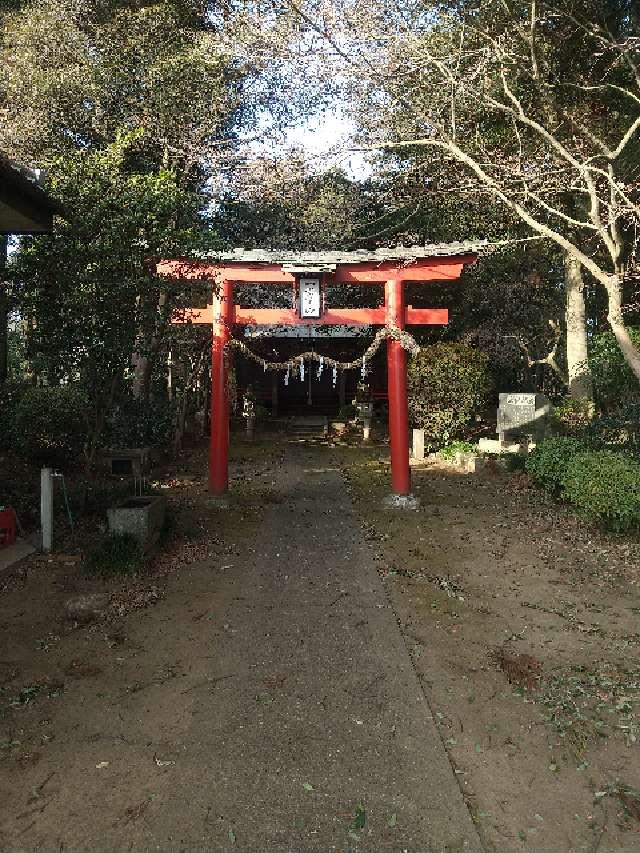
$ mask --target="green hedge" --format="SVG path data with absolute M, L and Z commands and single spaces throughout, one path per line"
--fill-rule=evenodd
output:
M 576 438 L 583 442 L 587 448 L 598 450 L 615 450 L 640 458 L 640 386 L 637 386 L 635 398 L 629 395 L 615 405 L 611 405 L 606 412 L 596 412 L 592 403 L 568 399 L 553 408 L 552 423 L 558 433 Z
M 619 452 L 623 452 L 640 460 L 640 400 L 624 402 L 604 415 L 599 415 L 592 420 L 584 431 L 585 439 L 591 448 L 601 450 L 613 450 Z
M 621 453 L 605 450 L 581 452 L 574 456 L 566 467 L 563 484 L 565 498 L 585 517 L 603 522 L 606 526 L 618 531 L 623 531 L 640 527 L 640 464 L 633 459 Z
M 526 465 L 526 470 L 540 486 L 556 493 L 562 492 L 567 468 L 574 457 L 586 449 L 584 443 L 577 438 L 561 436 L 546 439 L 536 446 L 527 458 Z

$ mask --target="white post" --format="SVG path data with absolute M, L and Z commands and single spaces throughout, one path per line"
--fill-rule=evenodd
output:
M 425 457 L 425 433 L 423 429 L 413 429 L 413 449 L 412 455 L 415 460 L 423 461 Z
M 42 551 L 51 551 L 53 546 L 53 485 L 52 470 L 44 467 L 41 471 L 41 515 Z

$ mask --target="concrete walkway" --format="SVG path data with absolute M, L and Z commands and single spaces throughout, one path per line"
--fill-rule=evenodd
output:
M 31 543 L 21 538 L 11 545 L 4 548 L 0 549 L 0 571 L 4 570 L 28 556 L 35 553 L 36 549 Z
M 128 651 L 121 652 L 112 695 L 97 695 L 77 706 L 65 692 L 66 716 L 55 725 L 71 749 L 62 768 L 52 748 L 34 773 L 17 782 L 10 799 L 22 798 L 30 818 L 3 825 L 0 850 L 105 851 L 134 850 L 311 853 L 315 851 L 408 851 L 412 853 L 480 853 L 481 846 L 424 697 L 338 470 L 319 468 L 329 460 L 315 449 L 287 449 L 285 463 L 269 474 L 283 500 L 267 507 L 258 535 L 224 563 L 193 565 L 171 580 L 167 597 L 155 607 L 127 618 Z M 47 800 L 28 794 L 51 771 Z

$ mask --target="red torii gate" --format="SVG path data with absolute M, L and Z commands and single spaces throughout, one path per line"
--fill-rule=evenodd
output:
M 228 491 L 229 404 L 224 350 L 234 325 L 379 325 L 403 330 L 406 325 L 447 324 L 449 310 L 440 308 L 417 309 L 404 304 L 404 282 L 457 281 L 466 265 L 476 261 L 480 243 L 454 243 L 429 246 L 348 252 L 301 252 L 297 253 L 239 250 L 207 259 L 189 260 L 164 260 L 157 264 L 157 274 L 182 279 L 215 280 L 218 284 L 213 293 L 212 304 L 204 309 L 186 309 L 173 318 L 173 322 L 212 324 L 211 423 L 209 470 L 209 489 L 216 496 Z M 393 492 L 400 502 L 412 492 L 409 459 L 406 353 L 399 341 L 388 338 L 387 346 L 390 456 Z M 233 283 L 290 284 L 293 289 L 293 307 L 289 309 L 265 309 L 243 308 L 233 303 Z M 335 284 L 384 285 L 384 306 L 379 308 L 341 308 L 324 305 L 321 294 L 323 287 Z M 304 308 L 296 297 L 301 281 L 310 297 Z

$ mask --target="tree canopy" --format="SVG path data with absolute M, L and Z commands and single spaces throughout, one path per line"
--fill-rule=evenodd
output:
M 636 291 L 636 228 L 640 212 L 638 197 L 640 74 L 640 45 L 637 35 L 637 9 L 623 2 L 597 3 L 586 0 L 553 4 L 538 0 L 519 2 L 496 1 L 487 3 L 389 4 L 355 3 L 335 11 L 341 23 L 340 55 L 333 57 L 346 82 L 361 131 L 360 146 L 395 156 L 396 167 L 411 180 L 418 180 L 428 192 L 455 193 L 460 198 L 489 196 L 529 233 L 548 240 L 568 254 L 605 289 L 608 302 L 607 319 L 632 370 L 640 379 L 640 357 L 625 328 L 624 302 Z M 335 42 L 324 21 L 317 26 L 329 43 Z
M 637 337 L 628 330 L 638 319 L 637 233 L 640 216 L 640 45 L 637 6 L 628 0 L 493 0 L 480 4 L 459 0 L 388 4 L 379 0 L 265 5 L 241 0 L 221 6 L 197 0 L 15 0 L 0 11 L 0 149 L 20 163 L 47 167 L 49 187 L 68 211 L 53 236 L 25 240 L 9 266 L 10 287 L 0 291 L 0 322 L 9 310 L 22 344 L 11 347 L 31 383 L 83 382 L 93 403 L 98 432 L 112 396 L 130 388 L 146 399 L 178 347 L 191 367 L 180 374 L 177 394 L 203 369 L 204 335 L 170 328 L 169 317 L 179 304 L 208 296 L 156 280 L 148 270 L 153 258 L 220 246 L 325 249 L 348 249 L 477 238 L 489 239 L 492 249 L 447 298 L 453 322 L 437 335 L 476 346 L 488 355 L 500 388 L 512 383 L 560 392 L 586 373 L 587 348 L 608 328 L 633 376 L 640 377 Z M 323 168 L 286 142 L 288 128 L 315 115 L 322 134 L 322 112 L 334 104 L 356 127 L 347 151 L 333 147 L 331 164 Z M 339 166 L 352 151 L 367 157 L 371 174 L 360 178 Z M 590 397 L 588 382 L 578 392 Z

